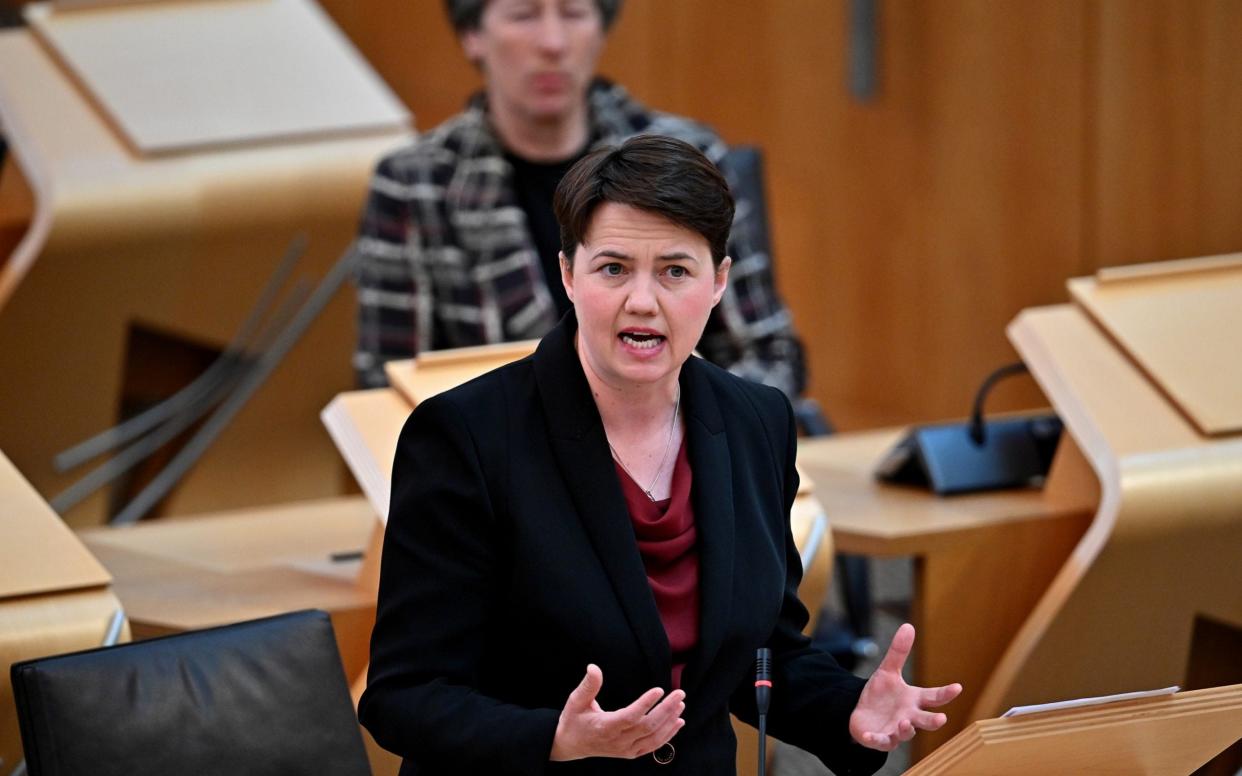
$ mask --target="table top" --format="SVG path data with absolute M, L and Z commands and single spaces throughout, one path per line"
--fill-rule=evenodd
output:
M 1111 346 L 1129 358 L 1147 380 L 1193 423 L 1196 431 L 1217 438 L 1242 435 L 1242 362 L 1237 357 L 1236 333 L 1242 329 L 1242 253 L 1103 269 L 1096 276 L 1069 280 L 1069 288 L 1076 302 L 1109 337 Z M 1071 349 L 1080 343 L 1070 341 L 1061 344 Z
M 333 611 L 372 607 L 375 595 L 357 583 L 362 553 L 378 520 L 364 498 L 355 496 L 317 500 L 189 518 L 169 519 L 122 528 L 100 528 L 79 532 L 80 538 L 114 576 L 114 589 L 131 620 L 171 631 L 190 630 L 311 607 Z
M 1017 489 L 941 497 L 921 488 L 877 482 L 872 473 L 878 460 L 902 437 L 906 429 L 884 429 L 801 439 L 798 451 L 798 464 L 814 481 L 815 493 L 824 506 L 839 551 L 871 555 L 918 555 L 952 541 L 955 535 L 1011 521 L 1068 517 L 1095 510 L 1095 503 L 1074 503 L 1052 496 L 1047 490 Z
M 308 0 L 238 0 L 228 3 L 146 3 L 123 8 L 103 7 L 67 11 L 40 3 L 26 9 L 27 23 L 135 148 L 144 154 L 177 152 L 230 145 L 321 138 L 328 135 L 407 129 L 409 112 L 324 12 Z
M 105 586 L 111 581 L 108 572 L 84 546 L 6 456 L 0 451 L 0 521 L 3 525 L 0 541 L 0 600 L 64 591 Z

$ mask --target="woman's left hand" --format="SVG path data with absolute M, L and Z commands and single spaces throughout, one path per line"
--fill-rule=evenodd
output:
M 869 679 L 850 718 L 849 731 L 854 740 L 865 747 L 882 751 L 892 751 L 899 743 L 913 738 L 916 730 L 934 731 L 943 726 L 947 720 L 946 714 L 926 711 L 952 701 L 961 692 L 962 686 L 956 683 L 934 688 L 924 688 L 908 685 L 902 677 L 902 669 L 914 643 L 915 633 L 913 626 L 906 622 L 898 629 L 881 664 Z

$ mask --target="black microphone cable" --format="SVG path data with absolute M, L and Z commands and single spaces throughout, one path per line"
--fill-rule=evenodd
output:
M 969 435 L 976 446 L 982 446 L 986 439 L 986 428 L 983 416 L 984 401 L 994 385 L 1000 380 L 1013 375 L 1027 373 L 1030 369 L 1022 362 L 1016 362 L 998 368 L 986 377 L 977 392 L 974 398 L 969 426 Z
M 766 724 L 772 686 L 771 673 L 771 649 L 760 647 L 757 651 L 755 688 L 758 717 L 758 776 L 765 776 L 766 766 Z

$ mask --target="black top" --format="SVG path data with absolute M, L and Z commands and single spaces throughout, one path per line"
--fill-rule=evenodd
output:
M 513 182 L 516 199 L 526 216 L 529 231 L 537 251 L 559 318 L 572 306 L 560 280 L 558 255 L 561 247 L 559 227 L 553 211 L 552 203 L 557 186 L 569 169 L 586 154 L 586 148 L 565 160 L 552 162 L 532 162 L 507 151 L 504 156 L 513 168 Z
M 700 570 L 700 634 L 681 679 L 688 700 L 672 763 L 661 766 L 649 755 L 635 760 L 593 758 L 563 763 L 548 762 L 561 708 L 591 662 L 601 667 L 604 679 L 598 701 L 604 709 L 621 708 L 652 687 L 671 686 L 673 655 L 652 591 L 599 414 L 573 345 L 577 323 L 571 312 L 542 340 L 535 354 L 419 403 L 397 441 L 367 687 L 358 716 L 381 746 L 405 758 L 401 776 L 693 776 L 734 774 L 736 748 L 728 712 L 756 725 L 754 678 L 756 647 L 772 648 L 774 689 L 768 720 L 771 734 L 817 755 L 839 776 L 874 773 L 886 756 L 851 742 L 847 723 L 865 682 L 847 673 L 800 632 L 809 616 L 797 597 L 802 565 L 787 520 L 797 490 L 796 431 L 788 400 L 778 390 L 743 380 L 698 358 L 689 358 L 679 374 Z

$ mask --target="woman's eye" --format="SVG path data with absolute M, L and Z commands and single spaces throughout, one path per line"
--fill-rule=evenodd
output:
M 685 268 L 681 266 L 675 265 L 669 267 L 666 271 L 669 276 L 675 279 L 683 278 L 687 276 L 687 272 Z
M 511 6 L 506 10 L 505 17 L 513 21 L 526 21 L 534 19 L 538 17 L 538 12 L 536 7 L 529 3 L 524 3 L 515 6 Z
M 611 276 L 618 276 L 622 274 L 623 270 L 623 266 L 615 262 L 604 265 L 601 270 L 604 275 Z
M 590 16 L 592 12 L 592 8 L 590 4 L 586 2 L 575 2 L 562 5 L 561 12 L 564 17 L 572 19 L 582 19 Z

